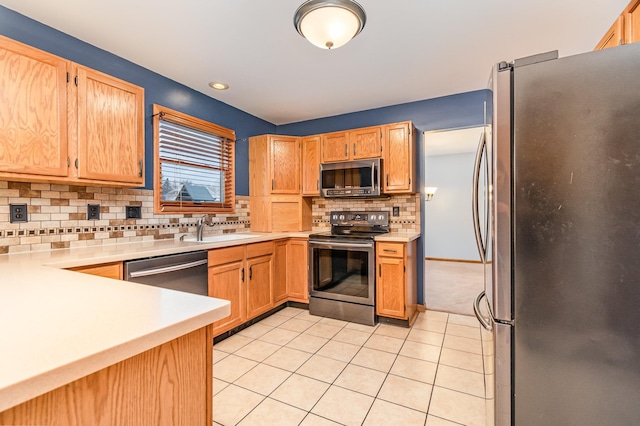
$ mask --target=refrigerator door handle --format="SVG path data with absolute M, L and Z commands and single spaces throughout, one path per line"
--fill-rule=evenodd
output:
M 475 237 L 480 259 L 483 264 L 486 263 L 486 254 L 480 228 L 479 205 L 479 184 L 482 155 L 484 151 L 486 142 L 484 134 L 483 134 L 479 143 L 475 159 L 473 179 L 472 198 L 472 210 L 474 229 Z
M 482 326 L 484 328 L 491 333 L 493 330 L 492 324 L 483 317 L 480 311 L 480 302 L 484 297 L 486 301 L 486 295 L 485 291 L 480 292 L 474 301 L 473 306 L 474 314 Z

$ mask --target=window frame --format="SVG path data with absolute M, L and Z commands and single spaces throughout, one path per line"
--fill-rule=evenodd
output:
M 157 104 L 153 104 L 154 171 L 154 182 L 153 186 L 154 200 L 154 214 L 200 214 L 235 213 L 235 131 L 169 108 Z M 228 156 L 231 163 L 229 177 L 225 179 L 224 189 L 225 203 L 219 203 L 215 206 L 210 203 L 199 205 L 189 201 L 171 202 L 162 201 L 162 183 L 160 149 L 160 119 L 192 128 L 221 137 L 229 141 L 229 147 L 231 151 Z

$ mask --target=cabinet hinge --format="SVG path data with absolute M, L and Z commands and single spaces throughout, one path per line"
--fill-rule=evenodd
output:
M 68 84 L 70 81 L 70 76 L 69 72 L 66 73 L 66 78 Z
M 406 266 L 403 266 L 403 272 L 406 272 Z
M 75 76 L 74 81 L 75 85 L 78 86 L 78 82 L 79 82 L 78 76 Z
M 67 157 L 67 166 L 70 167 L 71 163 L 70 159 L 71 158 Z

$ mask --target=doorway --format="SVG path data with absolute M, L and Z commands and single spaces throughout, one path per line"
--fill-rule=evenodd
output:
M 484 271 L 476 244 L 472 214 L 472 192 L 475 157 L 479 142 L 483 136 L 485 130 L 484 126 L 466 128 L 425 132 L 424 139 L 425 187 L 437 188 L 431 199 L 425 196 L 424 208 L 424 298 L 427 309 L 469 315 L 473 315 L 472 303 L 475 298 L 484 288 Z

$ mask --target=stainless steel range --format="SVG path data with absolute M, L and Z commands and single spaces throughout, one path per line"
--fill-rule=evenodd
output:
M 375 236 L 389 232 L 389 212 L 379 211 L 335 211 L 330 214 L 331 232 L 309 235 L 309 310 L 311 314 L 370 325 L 374 325 L 376 321 L 375 310 Z

